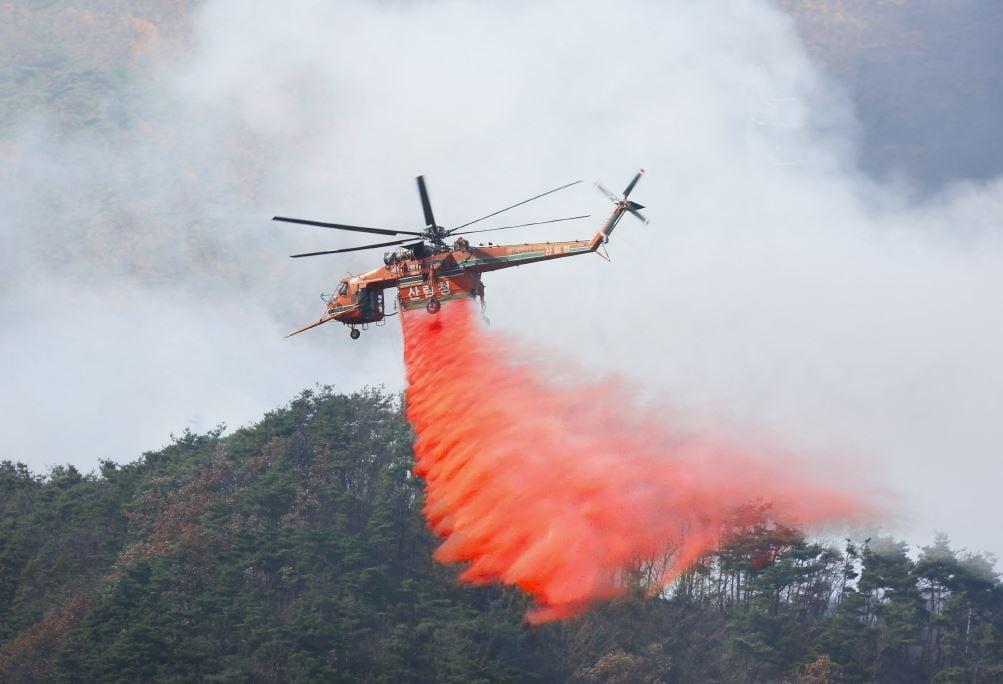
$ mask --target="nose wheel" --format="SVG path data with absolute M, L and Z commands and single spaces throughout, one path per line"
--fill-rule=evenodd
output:
M 441 303 L 437 299 L 433 298 L 428 301 L 426 305 L 426 309 L 429 314 L 434 314 L 438 313 L 441 308 Z
M 350 337 L 354 340 L 359 338 L 361 334 L 361 331 L 356 328 L 353 327 L 350 332 Z

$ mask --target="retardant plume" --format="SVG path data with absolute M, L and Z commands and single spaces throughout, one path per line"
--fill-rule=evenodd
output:
M 768 462 L 751 450 L 736 449 L 707 438 L 675 434 L 665 419 L 638 410 L 623 388 L 608 384 L 568 388 L 547 382 L 547 369 L 518 356 L 518 345 L 479 326 L 470 302 L 449 303 L 434 317 L 421 310 L 404 314 L 405 356 L 408 371 L 407 414 L 417 434 L 415 472 L 427 480 L 425 514 L 432 529 L 445 539 L 434 555 L 438 561 L 469 563 L 460 580 L 476 584 L 501 583 L 517 586 L 534 597 L 538 605 L 526 617 L 535 624 L 574 615 L 595 602 L 624 594 L 631 569 L 648 560 L 656 570 L 649 587 L 658 591 L 721 541 L 722 530 L 755 500 L 771 505 L 770 518 L 785 524 L 814 525 L 844 522 L 861 516 L 868 509 L 847 492 L 815 482 L 786 459 Z

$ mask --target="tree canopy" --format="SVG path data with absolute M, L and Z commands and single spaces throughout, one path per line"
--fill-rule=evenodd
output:
M 894 539 L 848 540 L 836 547 L 769 521 L 769 505 L 753 501 L 755 525 L 745 510 L 733 544 L 717 550 L 652 599 L 645 564 L 637 565 L 632 594 L 569 621 L 533 628 L 523 622 L 528 599 L 511 588 L 460 586 L 456 568 L 440 566 L 430 558 L 437 543 L 422 519 L 422 481 L 412 474 L 411 434 L 397 397 L 374 389 L 345 396 L 321 387 L 268 414 L 256 425 L 225 434 L 222 427 L 205 434 L 183 433 L 165 447 L 124 466 L 107 461 L 93 474 L 62 465 L 41 476 L 18 463 L 0 462 L 0 680 L 265 682 L 363 680 L 394 681 L 591 681 L 604 682 L 713 681 L 998 681 L 1003 675 L 1003 595 L 991 556 L 955 551 L 943 534 L 915 552 Z

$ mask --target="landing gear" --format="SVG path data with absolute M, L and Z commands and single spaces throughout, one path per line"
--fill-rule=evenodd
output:
M 486 327 L 490 327 L 491 323 L 489 318 L 485 315 L 482 314 L 481 317 L 483 323 Z
M 350 332 L 350 337 L 354 340 L 359 338 L 361 334 L 361 331 L 356 328 L 353 327 Z
M 441 304 L 436 298 L 431 298 L 426 305 L 426 309 L 429 314 L 434 314 L 438 313 L 441 308 Z

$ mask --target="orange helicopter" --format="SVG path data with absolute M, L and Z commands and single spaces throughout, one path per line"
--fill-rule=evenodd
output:
M 424 307 L 429 314 L 437 314 L 443 303 L 463 298 L 479 298 L 484 308 L 484 287 L 481 281 L 481 273 L 532 263 L 596 252 L 605 244 L 623 215 L 629 213 L 648 224 L 640 210 L 645 207 L 628 198 L 643 173 L 643 168 L 633 178 L 619 197 L 597 182 L 595 186 L 614 203 L 614 209 L 589 240 L 499 245 L 471 245 L 462 235 L 511 229 L 588 218 L 586 215 L 474 230 L 463 229 L 517 207 L 580 183 L 576 181 L 545 192 L 482 217 L 447 230 L 436 223 L 423 175 L 416 178 L 426 226 L 422 231 L 374 228 L 275 216 L 272 220 L 341 230 L 391 236 L 406 235 L 403 239 L 355 247 L 290 255 L 299 258 L 396 246 L 396 251 L 384 253 L 384 265 L 365 274 L 345 276 L 333 295 L 322 295 L 327 305 L 326 314 L 317 321 L 293 331 L 287 337 L 298 334 L 333 320 L 349 325 L 351 339 L 359 339 L 361 329 L 385 323 L 384 290 L 397 287 L 397 305 L 404 310 Z M 445 239 L 456 236 L 450 246 Z

